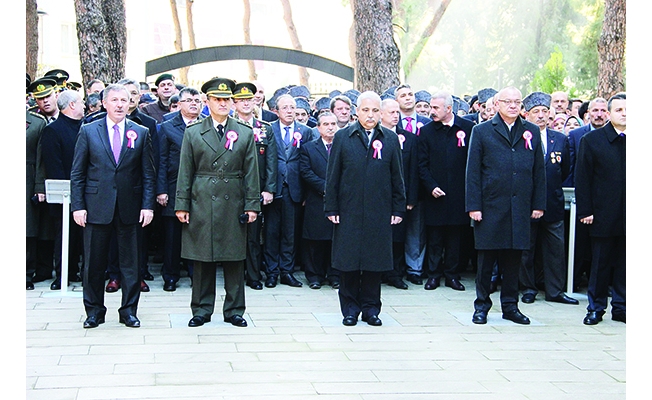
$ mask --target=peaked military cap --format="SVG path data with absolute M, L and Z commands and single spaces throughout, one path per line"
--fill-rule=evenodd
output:
M 56 88 L 57 84 L 56 80 L 50 77 L 43 77 L 31 83 L 27 89 L 28 92 L 32 93 L 34 98 L 43 98 L 49 96 Z
M 333 98 L 337 96 L 342 94 L 342 92 L 338 90 L 334 90 L 329 93 L 328 97 L 332 99 Z
M 523 99 L 523 104 L 526 111 L 530 111 L 533 108 L 539 106 L 543 106 L 549 109 L 551 104 L 551 97 L 549 94 L 541 92 L 533 92 Z
M 253 98 L 257 90 L 256 86 L 254 84 L 247 82 L 240 82 L 235 85 L 233 91 L 233 98 L 238 99 L 249 99 Z
M 233 97 L 233 92 L 236 84 L 233 80 L 226 78 L 213 78 L 202 85 L 201 90 L 205 95 L 210 97 L 225 98 L 229 98 Z
M 71 81 L 72 82 L 67 82 L 67 88 L 70 90 L 80 91 L 78 90 L 81 89 L 82 85 L 80 83 Z
M 55 69 L 49 71 L 44 74 L 44 77 L 55 79 L 57 88 L 62 90 L 67 88 L 67 81 L 69 78 L 69 74 L 65 70 L 59 69 Z
M 174 83 L 174 77 L 172 74 L 166 73 L 164 74 L 159 75 L 159 76 L 156 80 L 154 85 L 158 87 L 161 82 L 165 80 L 172 80 Z
M 494 96 L 497 92 L 495 89 L 491 88 L 484 88 L 486 89 L 481 89 L 478 93 L 478 100 L 477 100 L 479 104 L 483 104 L 487 102 L 488 99 Z

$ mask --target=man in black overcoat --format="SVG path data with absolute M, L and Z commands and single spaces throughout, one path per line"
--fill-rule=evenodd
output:
M 530 324 L 529 319 L 518 310 L 518 282 L 522 251 L 530 248 L 530 220 L 541 218 L 546 208 L 545 169 L 538 126 L 520 118 L 522 99 L 521 91 L 513 87 L 506 87 L 497 94 L 498 112 L 492 119 L 473 127 L 469 148 L 466 176 L 466 209 L 474 224 L 475 245 L 478 252 L 478 269 L 476 279 L 476 297 L 472 321 L 477 324 L 485 324 L 492 304 L 490 297 L 491 273 L 496 260 L 502 270 L 503 278 L 500 296 L 503 318 L 521 324 Z
M 305 270 L 305 275 L 311 289 L 319 289 L 326 281 L 336 288 L 339 284 L 339 277 L 336 271 L 331 268 L 331 256 L 333 225 L 324 214 L 324 195 L 326 183 L 326 176 L 328 160 L 334 135 L 337 130 L 337 117 L 328 111 L 318 116 L 318 123 L 317 127 L 320 137 L 306 144 L 301 150 L 300 169 L 305 191 L 305 206 L 302 236 L 305 241 L 305 247 L 303 253 L 303 259 Z
M 418 141 L 419 169 L 421 184 L 428 195 L 424 200 L 425 220 L 427 231 L 427 263 L 428 279 L 424 287 L 427 291 L 439 287 L 441 277 L 445 278 L 445 285 L 455 290 L 466 290 L 460 280 L 459 267 L 460 251 L 465 227 L 469 225 L 469 217 L 464 208 L 465 182 L 465 173 L 469 142 L 474 123 L 453 114 L 453 98 L 448 92 L 438 92 L 431 99 L 433 121 L 422 128 Z
M 381 307 L 380 293 L 382 272 L 392 270 L 392 226 L 401 222 L 406 210 L 405 190 L 403 180 L 400 146 L 397 135 L 379 125 L 381 99 L 375 92 L 364 92 L 358 98 L 358 122 L 340 130 L 335 134 L 327 171 L 324 211 L 334 225 L 332 258 L 334 268 L 340 271 L 340 282 L 339 297 L 344 326 L 357 325 L 358 316 L 362 313 L 362 320 L 377 327 L 383 323 L 378 317 Z
M 592 246 L 592 260 L 588 291 L 588 312 L 583 322 L 587 325 L 595 325 L 601 321 L 607 307 L 609 283 L 612 287 L 612 320 L 626 322 L 626 150 L 626 95 L 622 93 L 611 97 L 607 103 L 611 121 L 602 128 L 589 132 L 581 139 L 575 177 L 577 212 L 580 222 L 589 226 Z

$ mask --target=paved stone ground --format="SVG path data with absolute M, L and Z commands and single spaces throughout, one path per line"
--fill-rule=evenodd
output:
M 140 329 L 129 329 L 118 323 L 119 293 L 106 294 L 107 322 L 96 329 L 83 330 L 84 313 L 80 286 L 73 286 L 67 297 L 49 290 L 49 281 L 36 284 L 35 291 L 26 291 L 26 399 L 70 400 L 113 399 L 291 399 L 364 400 L 487 399 L 578 400 L 625 399 L 626 387 L 626 325 L 611 320 L 608 312 L 603 323 L 591 327 L 582 325 L 587 303 L 585 293 L 572 294 L 581 301 L 579 307 L 545 302 L 541 292 L 534 304 L 520 304 L 521 311 L 532 319 L 531 326 L 521 326 L 501 319 L 498 293 L 491 295 L 495 305 L 485 326 L 471 324 L 475 290 L 471 273 L 462 277 L 467 290 L 461 293 L 442 286 L 431 292 L 409 283 L 409 291 L 383 285 L 382 327 L 372 327 L 360 321 L 356 327 L 342 326 L 336 290 L 326 287 L 316 291 L 308 288 L 302 272 L 295 275 L 305 283 L 301 289 L 284 286 L 258 291 L 246 288 L 248 328 L 237 328 L 222 322 L 221 313 L 215 315 L 213 321 L 199 328 L 188 328 L 190 292 L 189 278 L 182 278 L 177 292 L 163 292 L 159 264 L 150 268 L 155 277 L 149 293 L 142 293 L 139 307 Z M 219 275 L 218 290 L 223 286 Z

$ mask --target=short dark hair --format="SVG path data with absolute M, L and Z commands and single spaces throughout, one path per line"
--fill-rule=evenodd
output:
M 590 102 L 588 101 L 584 101 L 578 110 L 578 115 L 582 121 L 583 119 L 584 121 L 584 117 L 588 110 Z
M 611 111 L 611 107 L 613 99 L 614 100 L 626 100 L 626 94 L 623 92 L 619 93 L 618 93 L 609 98 L 607 105 L 607 109 L 610 113 Z
M 184 87 L 184 88 L 180 90 L 178 94 L 179 98 L 183 97 L 181 96 L 187 93 L 191 96 L 200 95 L 200 92 L 196 89 L 192 87 Z

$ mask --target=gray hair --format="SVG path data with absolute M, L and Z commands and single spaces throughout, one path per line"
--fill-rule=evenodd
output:
M 374 100 L 375 101 L 380 105 L 382 101 L 380 97 L 376 92 L 372 91 L 368 91 L 364 92 L 359 95 L 357 103 L 361 104 L 363 100 L 370 99 Z
M 57 106 L 60 111 L 62 111 L 68 108 L 69 104 L 74 102 L 80 99 L 81 95 L 77 91 L 71 90 L 65 90 L 58 95 L 57 102 Z
M 132 79 L 126 78 L 117 82 L 117 84 L 125 86 L 128 85 L 133 85 L 137 87 L 138 88 L 140 88 L 140 83 L 137 81 Z
M 107 99 L 110 92 L 115 91 L 124 91 L 129 99 L 130 95 L 126 87 L 120 84 L 111 84 L 106 87 L 102 93 L 102 99 Z
M 453 106 L 453 99 L 452 95 L 448 92 L 444 91 L 439 91 L 434 94 L 433 94 L 431 99 L 444 99 L 444 105 L 447 106 Z

